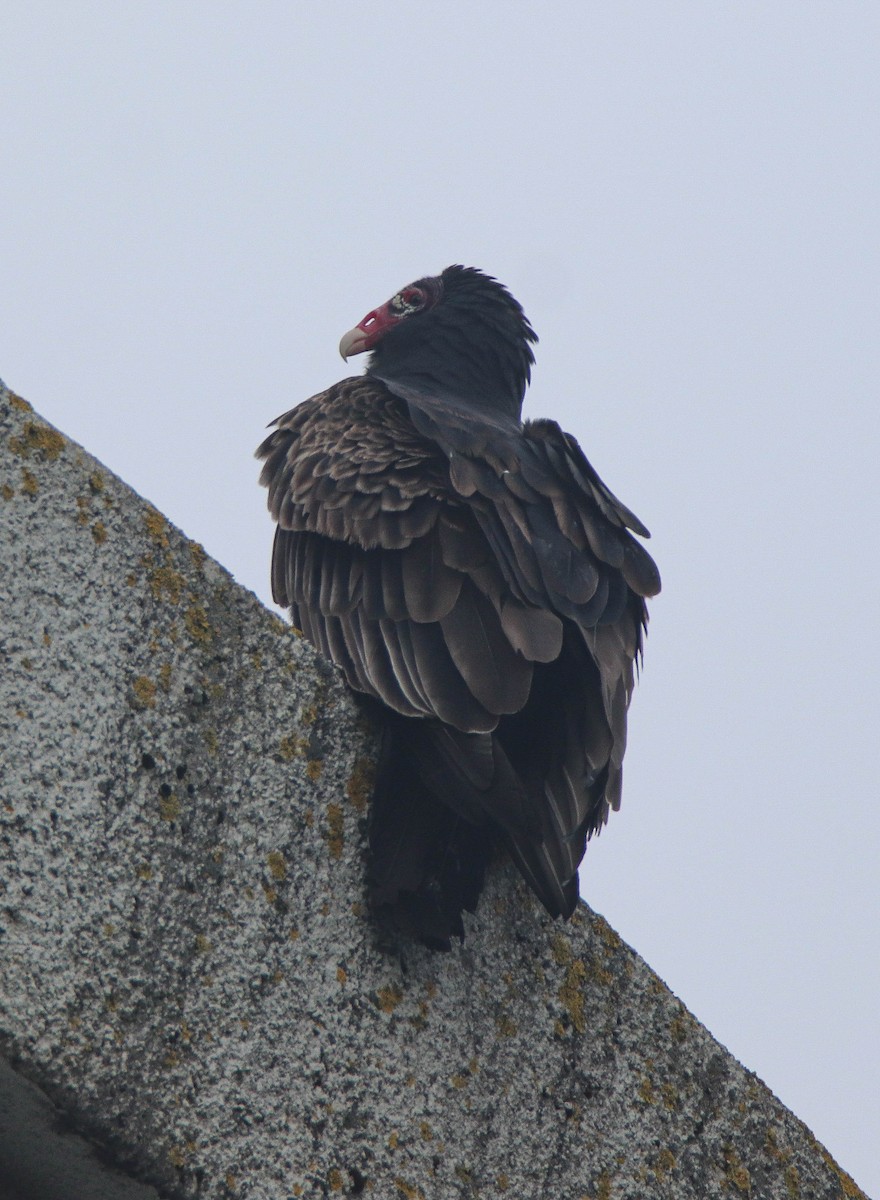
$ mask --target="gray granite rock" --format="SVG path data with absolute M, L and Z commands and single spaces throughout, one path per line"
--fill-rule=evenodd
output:
M 334 670 L 148 504 L 6 391 L 0 398 L 0 1049 L 20 1077 L 38 1085 L 70 1124 L 129 1174 L 135 1200 L 149 1184 L 164 1197 L 278 1200 L 301 1196 L 588 1198 L 843 1198 L 863 1195 L 802 1124 L 720 1046 L 601 917 L 583 905 L 567 927 L 547 920 L 506 863 L 497 864 L 464 945 L 448 955 L 380 944 L 364 907 L 364 827 L 374 744 L 371 731 Z M 0 1120 L 7 1151 L 18 1135 Z M 60 1153 L 47 1133 L 44 1155 Z

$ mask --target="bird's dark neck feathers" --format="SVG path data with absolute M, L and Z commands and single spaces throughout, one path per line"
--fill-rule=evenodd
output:
M 447 268 L 437 280 L 442 291 L 432 308 L 403 321 L 385 335 L 372 352 L 366 373 L 383 380 L 393 389 L 395 383 L 427 397 L 454 398 L 478 409 L 501 412 L 518 420 L 534 357 L 530 344 L 538 340 L 518 303 L 499 282 L 475 269 L 455 266 Z

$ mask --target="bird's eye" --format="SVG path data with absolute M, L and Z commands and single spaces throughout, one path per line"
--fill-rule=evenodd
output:
M 404 289 L 393 297 L 390 303 L 391 310 L 400 316 L 405 316 L 418 310 L 423 306 L 425 299 L 425 294 L 420 288 L 409 287 Z

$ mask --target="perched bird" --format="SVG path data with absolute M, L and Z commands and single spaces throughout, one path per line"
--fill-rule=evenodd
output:
M 495 840 L 503 840 L 523 877 L 550 914 L 568 918 L 578 902 L 577 870 L 588 839 L 619 805 L 627 712 L 647 618 L 645 599 L 661 588 L 656 565 L 632 533 L 648 538 L 646 527 L 605 487 L 574 439 L 551 420 L 520 421 L 537 338 L 517 301 L 498 281 L 476 269 L 455 265 L 403 288 L 341 338 L 342 357 L 371 352 L 364 375 L 343 380 L 279 418 L 259 450 L 270 510 L 277 523 L 272 562 L 273 594 L 308 640 L 342 670 L 351 688 L 375 700 L 384 733 L 370 820 L 370 887 L 373 906 L 433 947 L 448 949 L 452 935 L 463 936 L 462 910 L 474 911 Z

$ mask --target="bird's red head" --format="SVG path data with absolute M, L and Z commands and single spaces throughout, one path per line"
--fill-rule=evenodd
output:
M 439 276 L 424 277 L 398 291 L 386 304 L 369 312 L 358 325 L 343 336 L 339 349 L 344 358 L 370 350 L 366 373 L 381 380 L 394 391 L 450 398 L 483 410 L 501 411 L 518 420 L 534 357 L 530 345 L 538 340 L 517 301 L 497 280 L 479 270 L 456 264 L 446 268 Z
M 372 349 L 388 331 L 401 321 L 433 307 L 442 293 L 442 280 L 438 277 L 430 277 L 418 281 L 403 288 L 382 306 L 371 311 L 352 329 L 342 336 L 339 347 L 341 356 L 345 359 Z

